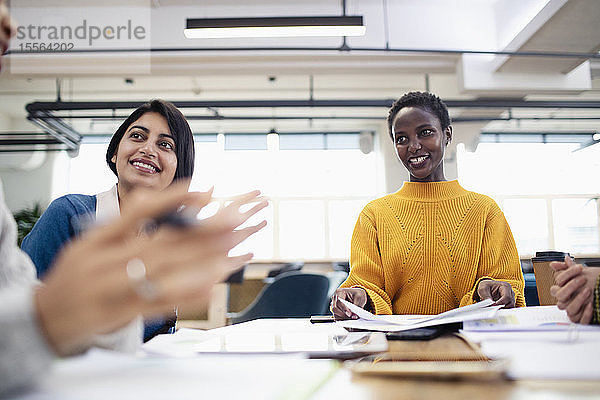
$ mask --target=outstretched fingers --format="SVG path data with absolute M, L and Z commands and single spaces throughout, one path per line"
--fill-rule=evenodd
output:
M 255 198 L 251 198 L 246 202 L 240 203 L 235 201 L 230 204 L 224 208 L 223 212 L 223 216 L 225 223 L 229 224 L 233 228 L 238 227 L 244 223 L 250 218 L 256 214 L 260 211 L 268 206 L 268 201 L 264 199 Z M 248 204 L 253 204 L 251 203 L 256 203 L 244 212 L 240 211 L 240 208 Z
M 188 181 L 181 181 L 173 184 L 168 188 L 161 192 L 157 192 L 140 189 L 133 192 L 130 199 L 121 211 L 121 220 L 86 232 L 85 236 L 91 237 L 95 240 L 108 242 L 116 240 L 121 240 L 127 235 L 136 234 L 141 226 L 149 221 L 176 209 L 183 205 L 188 205 L 195 208 L 200 209 L 209 203 L 212 193 L 211 191 L 205 192 L 187 192 Z
M 236 246 L 248 238 L 262 229 L 267 225 L 267 221 L 263 219 L 259 224 L 239 229 L 233 231 L 230 249 Z

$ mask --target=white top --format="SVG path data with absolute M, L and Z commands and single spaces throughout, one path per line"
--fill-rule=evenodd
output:
M 109 349 L 132 353 L 136 352 L 142 343 L 144 326 L 142 317 L 138 316 L 123 328 L 109 334 L 95 335 L 93 342 L 94 346 Z M 110 190 L 97 194 L 96 199 L 96 221 L 102 224 L 109 222 L 120 216 L 120 211 L 118 199 L 117 186 L 115 185 Z

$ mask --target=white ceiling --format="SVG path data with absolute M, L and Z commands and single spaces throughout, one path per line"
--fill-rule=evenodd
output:
M 337 15 L 341 13 L 340 1 L 329 0 L 313 1 L 270 0 L 234 1 L 144 0 L 148 14 L 152 49 L 185 48 L 186 51 L 124 52 L 52 54 L 12 54 L 6 57 L 8 64 L 0 76 L 0 115 L 4 130 L 35 130 L 26 120 L 25 104 L 35 101 L 55 101 L 58 78 L 63 101 L 144 101 L 156 97 L 171 100 L 265 100 L 310 99 L 312 78 L 312 98 L 317 99 L 394 99 L 408 91 L 428 89 L 446 99 L 469 99 L 514 96 L 527 99 L 600 100 L 600 78 L 592 79 L 587 86 L 570 90 L 549 86 L 541 90 L 524 87 L 509 92 L 499 89 L 464 90 L 461 72 L 461 53 L 358 51 L 319 51 L 243 50 L 255 46 L 336 47 L 342 42 L 339 38 L 200 42 L 186 40 L 181 33 L 186 17 L 302 15 Z M 347 0 L 347 14 L 365 15 L 368 33 L 365 38 L 352 38 L 347 41 L 351 47 L 384 48 L 386 41 L 383 4 L 387 3 L 388 41 L 391 48 L 442 50 L 476 50 L 499 51 L 507 48 L 508 38 L 528 33 L 518 50 L 568 51 L 571 42 L 587 30 L 588 49 L 600 44 L 599 31 L 595 25 L 580 27 L 577 19 L 560 17 L 567 7 L 576 8 L 580 16 L 589 7 L 595 16 L 600 9 L 600 2 L 589 0 L 550 1 L 540 0 L 466 0 L 449 2 L 444 0 L 413 1 L 409 0 Z M 196 121 L 191 123 L 197 131 L 242 130 L 255 131 L 269 129 L 275 124 L 279 129 L 296 130 L 309 129 L 352 130 L 379 129 L 385 120 L 386 110 L 377 108 L 293 109 L 270 108 L 266 109 L 219 109 L 223 115 L 302 116 L 361 116 L 382 119 L 261 121 Z M 57 15 L 75 25 L 80 17 L 107 7 L 107 2 L 12 0 L 11 7 L 22 18 L 28 19 L 28 14 Z M 521 74 L 520 81 L 539 79 L 537 71 L 543 67 L 549 80 L 564 73 L 564 59 L 547 59 L 510 57 L 506 60 L 494 55 L 481 55 L 501 64 L 499 75 Z M 528 128 L 598 130 L 598 121 L 581 121 L 519 122 Z M 584 116 L 600 117 L 600 110 L 516 110 L 522 116 Z M 505 110 L 453 109 L 452 116 L 506 115 Z M 538 29 L 526 28 L 540 11 L 552 4 L 556 10 Z M 77 120 L 76 125 L 83 130 L 111 130 L 111 124 Z M 494 129 L 515 129 L 514 124 L 501 122 L 489 126 Z M 108 12 L 118 12 L 125 2 L 119 1 Z M 535 42 L 544 41 L 543 48 L 535 49 Z M 236 51 L 218 49 L 218 47 L 238 47 Z M 551 33 L 553 43 L 542 40 Z M 198 47 L 214 49 L 210 51 L 193 50 Z M 126 3 L 135 8 L 135 1 Z

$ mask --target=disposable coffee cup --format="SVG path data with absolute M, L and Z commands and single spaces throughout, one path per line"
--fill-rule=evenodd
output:
M 535 275 L 537 292 L 540 305 L 555 305 L 557 301 L 550 293 L 550 287 L 555 284 L 554 270 L 550 266 L 551 261 L 564 261 L 565 256 L 571 257 L 569 253 L 567 253 L 556 251 L 544 251 L 542 252 L 536 252 L 536 256 L 531 259 Z

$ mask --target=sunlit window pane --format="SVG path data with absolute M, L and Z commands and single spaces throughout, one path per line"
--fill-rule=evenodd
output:
M 458 172 L 461 182 L 466 188 L 489 195 L 496 194 L 529 194 L 533 195 L 587 193 L 594 194 L 600 192 L 600 179 L 591 179 L 587 177 L 600 175 L 600 166 L 590 158 L 586 157 L 585 152 L 573 151 L 579 148 L 579 143 L 480 143 L 475 153 L 463 152 L 459 153 Z
M 271 195 L 288 196 L 311 197 L 376 195 L 377 191 L 375 176 L 376 172 L 374 154 L 363 154 L 358 150 L 288 150 L 274 153 L 271 157 L 272 165 L 269 178 L 273 183 Z
M 528 255 L 535 254 L 536 251 L 543 251 L 549 249 L 548 224 L 546 201 L 542 199 L 505 199 L 503 203 L 504 212 L 513 234 L 518 250 L 521 255 Z
M 208 142 L 195 142 L 195 154 L 196 152 L 194 172 L 190 186 L 190 190 L 206 190 L 215 185 L 215 190 L 217 190 L 218 182 L 216 179 L 216 172 L 220 166 L 220 156 L 223 152 L 219 150 L 219 145 L 215 142 L 212 141 Z
M 297 150 L 320 149 L 325 149 L 325 140 L 323 134 L 280 134 L 279 137 L 279 148 L 282 150 Z
M 330 246 L 330 254 L 332 258 L 341 259 L 349 259 L 350 253 L 350 243 L 353 230 L 359 214 L 362 209 L 369 200 L 333 200 L 329 202 L 329 224 Z
M 267 150 L 267 137 L 266 133 L 264 134 L 225 134 L 225 150 Z
M 230 255 L 238 255 L 248 253 L 253 253 L 255 259 L 268 259 L 273 258 L 274 254 L 273 241 L 273 207 L 267 207 L 253 216 L 244 224 L 239 228 L 255 225 L 264 220 L 267 220 L 267 226 L 230 251 Z
M 277 169 L 279 168 L 272 163 L 272 159 L 269 151 L 265 150 L 249 150 L 245 151 L 227 151 L 214 154 L 212 160 L 214 162 L 210 165 L 202 164 L 205 169 L 202 173 L 204 176 L 202 180 L 207 183 L 210 182 L 215 185 L 215 196 L 224 197 L 235 195 L 257 189 L 262 191 L 263 195 L 272 196 L 274 191 L 275 177 L 285 172 Z
M 69 193 L 94 194 L 110 189 L 116 182 L 116 176 L 109 168 L 106 162 L 106 154 L 108 143 L 83 143 L 80 147 L 78 156 L 70 160 L 68 189 Z
M 198 135 L 194 135 L 194 141 L 197 142 L 216 142 L 217 140 L 217 134 L 196 134 Z
M 594 145 L 580 150 L 580 142 L 589 139 L 588 135 L 566 135 L 547 135 L 546 140 L 550 143 L 480 143 L 475 153 L 458 148 L 458 175 L 461 182 L 468 189 L 489 195 L 504 197 L 504 210 L 512 229 L 520 252 L 526 254 L 552 247 L 559 250 L 575 253 L 597 253 L 600 249 L 596 200 L 587 201 L 600 193 L 600 180 L 588 178 L 600 175 L 600 145 Z M 553 232 L 547 232 L 547 202 L 552 198 Z M 568 198 L 574 194 L 589 196 L 587 200 Z M 554 237 L 554 247 L 551 242 L 550 237 Z M 530 198 L 522 199 L 523 194 Z
M 583 254 L 595 253 L 599 251 L 598 221 L 596 200 L 592 199 L 558 199 L 553 201 L 554 223 L 555 241 L 557 250 Z
M 539 134 L 540 135 L 528 134 L 505 134 L 503 135 L 501 134 L 497 136 L 497 141 L 501 143 L 543 143 L 543 135 Z
M 324 206 L 324 201 L 317 201 L 307 200 L 305 201 L 280 201 L 279 207 L 280 257 L 285 258 L 312 259 L 325 257 Z
M 359 134 L 357 133 L 343 134 L 330 134 L 326 135 L 326 149 L 359 149 Z

